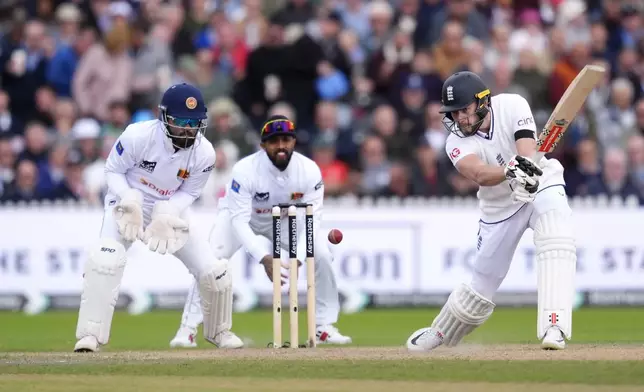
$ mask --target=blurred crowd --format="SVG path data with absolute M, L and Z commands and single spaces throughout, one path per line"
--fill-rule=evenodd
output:
M 156 106 L 165 88 L 183 80 L 199 87 L 208 103 L 209 123 L 206 137 L 215 145 L 219 159 L 200 202 L 212 206 L 224 192 L 233 163 L 259 148 L 259 129 L 266 116 L 283 113 L 295 121 L 298 131 L 298 150 L 315 160 L 323 172 L 327 195 L 418 196 L 473 196 L 477 185 L 457 174 L 443 150 L 447 135 L 438 112 L 442 80 L 459 69 L 480 73 L 494 94 L 508 92 L 519 93 L 530 102 L 538 128 L 542 127 L 570 82 L 586 63 L 602 64 L 608 71 L 605 81 L 593 92 L 554 155 L 565 165 L 568 194 L 635 196 L 644 203 L 644 13 L 642 1 L 596 0 L 155 0 L 3 0 L 0 9 L 0 201 L 82 199 L 99 205 L 105 192 L 103 164 L 118 135 L 129 123 L 158 117 Z

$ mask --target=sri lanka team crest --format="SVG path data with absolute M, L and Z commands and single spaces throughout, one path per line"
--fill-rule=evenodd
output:
M 177 173 L 177 177 L 184 180 L 189 178 L 190 172 L 185 169 L 179 169 Z
M 196 98 L 192 97 L 188 97 L 190 98 L 187 98 L 185 103 L 187 108 L 193 110 L 191 109 L 195 109 L 197 105 L 197 101 Z
M 298 200 L 302 198 L 303 197 L 303 193 L 297 192 L 291 194 L 291 200 Z

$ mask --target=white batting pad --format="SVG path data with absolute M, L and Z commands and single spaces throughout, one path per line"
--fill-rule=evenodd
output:
M 541 215 L 537 220 L 534 231 L 534 240 L 536 248 L 538 295 L 538 308 L 537 337 L 542 340 L 546 332 L 551 326 L 555 325 L 561 329 L 567 339 L 572 337 L 572 310 L 575 292 L 574 279 L 576 272 L 576 250 L 571 221 L 571 217 L 556 210 L 551 210 Z
M 219 259 L 209 270 L 200 276 L 199 283 L 203 316 L 203 330 L 204 338 L 214 342 L 214 337 L 223 331 L 229 330 L 232 326 L 233 297 L 231 272 L 227 269 L 227 259 Z
M 432 326 L 442 333 L 444 339 L 443 344 L 450 347 L 456 345 L 467 335 L 477 327 L 485 322 L 491 315 L 494 309 L 495 305 L 492 301 L 482 296 L 466 284 L 460 284 L 450 295 L 446 303 L 439 314 L 432 323 Z
M 115 240 L 106 238 L 101 240 L 89 251 L 89 256 L 85 264 L 84 272 L 83 293 L 82 291 L 76 334 L 76 338 L 80 339 L 87 336 L 95 336 L 100 344 L 106 344 L 109 340 L 112 319 L 126 262 L 126 251 L 123 245 Z

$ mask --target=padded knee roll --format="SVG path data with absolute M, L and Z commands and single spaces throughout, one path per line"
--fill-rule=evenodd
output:
M 106 238 L 100 240 L 90 251 L 84 270 L 83 290 L 81 298 L 76 334 L 76 338 L 80 339 L 87 336 L 95 336 L 100 344 L 106 344 L 109 340 L 112 319 L 116 302 L 118 298 L 120 286 L 126 262 L 126 250 L 123 245 L 115 240 Z
M 538 308 L 537 337 L 542 340 L 547 330 L 553 326 L 559 327 L 568 340 L 572 335 L 572 310 L 575 292 L 574 279 L 576 272 L 576 248 L 570 215 L 556 210 L 551 210 L 538 217 L 534 231 L 534 239 L 536 250 L 538 289 Z
M 458 344 L 464 337 L 470 333 L 477 327 L 485 322 L 491 315 L 494 309 L 495 305 L 492 301 L 482 296 L 466 284 L 461 284 L 452 292 L 443 308 L 432 324 L 432 327 L 435 328 L 443 334 L 443 344 L 450 347 Z
M 201 301 L 203 316 L 203 330 L 204 338 L 210 341 L 214 340 L 215 336 L 224 331 L 229 330 L 232 326 L 232 307 L 233 303 L 232 280 L 231 274 L 227 267 L 228 261 L 225 259 L 219 259 L 213 266 L 199 277 L 199 290 L 201 297 Z

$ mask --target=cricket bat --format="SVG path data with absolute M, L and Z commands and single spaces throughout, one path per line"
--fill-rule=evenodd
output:
M 571 83 L 558 103 L 537 140 L 537 149 L 536 162 L 539 162 L 545 154 L 552 152 L 555 148 L 570 124 L 580 110 L 589 94 L 604 77 L 605 71 L 603 67 L 592 65 L 586 65 Z

